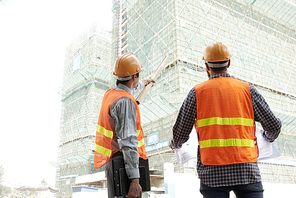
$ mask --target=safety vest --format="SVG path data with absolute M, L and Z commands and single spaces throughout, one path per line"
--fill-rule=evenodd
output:
M 140 113 L 138 105 L 132 95 L 125 91 L 120 90 L 116 90 L 112 88 L 105 93 L 103 100 L 101 108 L 98 122 L 96 132 L 95 148 L 94 161 L 94 168 L 100 168 L 106 164 L 112 155 L 120 150 L 117 141 L 115 144 L 114 138 L 118 138 L 116 134 L 112 129 L 108 119 L 109 111 L 111 105 L 118 99 L 123 97 L 127 97 L 131 99 L 134 103 L 136 108 L 137 114 L 136 123 L 137 131 L 138 147 L 137 145 L 138 152 L 140 157 L 144 159 L 148 159 L 145 148 L 144 141 L 144 136 L 143 131 L 141 126 Z
M 199 135 L 199 141 L 201 161 L 204 165 L 221 165 L 241 163 L 256 162 L 257 160 L 257 146 L 256 141 L 254 116 L 249 85 L 241 81 L 228 77 L 221 77 L 212 79 L 195 86 L 197 110 L 197 114 L 196 123 Z

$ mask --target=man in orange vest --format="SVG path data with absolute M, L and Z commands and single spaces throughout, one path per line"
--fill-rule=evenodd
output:
M 139 183 L 140 174 L 139 173 L 139 158 L 148 159 L 145 148 L 144 141 L 144 136 L 141 124 L 139 107 L 132 95 L 137 91 L 155 80 L 148 79 L 139 82 L 139 74 L 143 68 L 135 55 L 131 53 L 126 53 L 117 59 L 113 73 L 117 78 L 116 87 L 108 90 L 104 95 L 100 112 L 96 133 L 96 140 L 94 160 L 94 168 L 102 168 L 106 163 L 105 170 L 107 178 L 108 196 L 110 198 L 115 198 L 115 190 L 113 184 L 112 160 L 109 159 L 123 157 L 126 171 L 128 177 L 131 181 L 130 187 L 126 197 L 141 197 L 142 189 Z
M 207 198 L 212 198 L 216 197 L 223 198 L 229 197 L 229 192 L 233 191 L 237 198 L 263 198 L 263 190 L 260 173 L 257 163 L 257 150 L 255 132 L 255 121 L 260 122 L 264 130 L 263 137 L 272 143 L 278 136 L 281 130 L 281 121 L 273 114 L 265 100 L 253 86 L 247 83 L 232 78 L 226 71 L 230 67 L 231 55 L 227 47 L 222 42 L 213 42 L 206 47 L 203 58 L 204 59 L 209 80 L 206 81 L 193 87 L 187 96 L 181 107 L 175 124 L 173 128 L 173 139 L 170 145 L 172 149 L 179 148 L 187 141 L 192 130 L 192 125 L 196 126 L 199 142 L 197 158 L 197 170 L 200 180 L 200 191 L 203 196 Z

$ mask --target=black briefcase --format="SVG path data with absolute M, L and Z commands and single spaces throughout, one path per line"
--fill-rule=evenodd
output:
M 113 159 L 112 160 L 112 165 L 114 178 L 114 182 L 115 196 L 123 196 L 128 194 L 130 184 L 131 180 L 127 176 L 124 164 L 123 156 L 121 154 L 121 157 L 117 157 Z M 139 182 L 142 188 L 142 192 L 150 191 L 151 186 L 150 185 L 149 165 L 148 160 L 149 159 L 145 160 L 141 158 L 139 160 L 139 167 L 140 177 Z

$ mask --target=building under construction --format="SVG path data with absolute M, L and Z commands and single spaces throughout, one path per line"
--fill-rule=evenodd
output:
M 176 161 L 175 153 L 169 148 L 168 143 L 172 136 L 172 128 L 181 104 L 187 94 L 194 85 L 207 80 L 206 68 L 202 60 L 204 48 L 215 39 L 221 41 L 229 47 L 233 56 L 231 66 L 228 71 L 233 77 L 254 85 L 267 101 L 271 109 L 282 122 L 282 131 L 279 137 L 274 143 L 282 155 L 278 159 L 259 162 L 263 182 L 296 184 L 296 82 L 292 75 L 296 72 L 296 1 L 286 0 L 204 0 L 198 1 L 182 0 L 113 0 L 112 63 L 114 63 L 117 57 L 126 52 L 133 52 L 140 60 L 144 68 L 141 78 L 146 78 L 152 75 L 166 55 L 170 55 L 170 62 L 140 106 L 144 132 L 147 138 L 145 142 L 149 157 L 150 168 L 163 175 L 164 163 L 173 163 L 175 172 L 196 174 L 196 165 L 193 160 L 180 166 Z M 157 175 L 155 178 L 151 177 L 152 184 L 161 189 L 166 189 L 166 181 Z
M 64 192 L 66 196 L 72 195 L 72 187 L 75 186 L 75 177 L 98 172 L 93 166 L 93 154 L 95 138 L 95 134 L 99 112 L 101 107 L 101 101 L 105 92 L 110 87 L 111 73 L 110 63 L 111 55 L 111 33 L 94 24 L 82 33 L 68 46 L 66 50 L 64 72 L 63 85 L 57 90 L 62 97 L 62 105 L 59 146 L 58 153 L 58 158 L 54 165 L 56 166 L 56 186 L 60 191 L 56 197 L 60 197 Z M 97 187 L 103 186 L 100 182 Z
M 296 71 L 296 4 L 295 0 L 203 0 L 199 1 L 181 0 L 113 0 L 113 24 L 112 33 L 100 30 L 96 25 L 83 33 L 67 48 L 66 55 L 63 85 L 59 88 L 63 104 L 61 120 L 60 141 L 58 159 L 56 163 L 57 171 L 56 178 L 57 186 L 61 191 L 58 197 L 65 191 L 70 197 L 73 186 L 84 186 L 100 188 L 105 188 L 105 177 L 102 173 L 103 169 L 95 170 L 93 166 L 93 154 L 95 138 L 95 131 L 102 98 L 105 91 L 115 84 L 111 72 L 117 57 L 126 52 L 132 52 L 139 58 L 144 68 L 140 78 L 146 78 L 152 75 L 165 56 L 169 55 L 170 59 L 169 63 L 158 79 L 156 83 L 140 106 L 142 126 L 144 130 L 146 150 L 149 157 L 152 191 L 149 195 L 160 196 L 169 192 L 171 188 L 166 179 L 165 169 L 167 164 L 172 164 L 174 173 L 196 175 L 196 161 L 192 160 L 182 165 L 178 164 L 174 153 L 169 147 L 169 141 L 172 137 L 172 129 L 179 109 L 185 97 L 193 86 L 208 79 L 202 58 L 205 47 L 214 40 L 220 40 L 228 46 L 232 54 L 231 65 L 228 71 L 233 77 L 250 83 L 263 95 L 271 109 L 282 122 L 282 131 L 279 137 L 274 143 L 281 155 L 279 158 L 258 162 L 262 176 L 263 182 L 276 183 L 296 184 L 296 82 L 293 75 Z M 171 197 L 179 197 L 177 193 Z

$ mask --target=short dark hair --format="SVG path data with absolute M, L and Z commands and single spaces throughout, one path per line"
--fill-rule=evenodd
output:
M 222 67 L 214 68 L 216 67 L 210 67 L 214 72 L 218 72 L 225 71 L 227 70 L 227 66 Z M 223 64 L 229 61 L 227 60 L 228 61 L 214 62 L 209 62 L 207 63 L 216 64 Z
M 227 66 L 224 67 L 214 68 L 211 67 L 211 69 L 214 71 L 212 72 L 217 72 L 215 73 L 225 71 L 227 70 Z
M 118 87 L 118 84 L 122 84 L 126 85 L 126 84 L 129 80 L 126 81 L 116 80 L 116 84 Z

